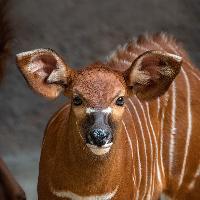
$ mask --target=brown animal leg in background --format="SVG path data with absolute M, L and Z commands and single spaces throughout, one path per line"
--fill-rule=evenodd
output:
M 12 175 L 4 162 L 0 156 L 0 199 L 3 200 L 24 200 L 26 199 L 25 192 L 23 190 Z
M 7 60 L 7 58 L 10 52 L 10 41 L 11 43 L 10 25 L 9 21 L 7 17 L 7 8 L 9 1 L 7 0 L 0 0 L 0 86 L 2 81 L 5 67 Z M 25 200 L 26 198 L 25 193 L 23 190 L 12 175 L 11 173 L 4 162 L 0 156 L 0 200 Z

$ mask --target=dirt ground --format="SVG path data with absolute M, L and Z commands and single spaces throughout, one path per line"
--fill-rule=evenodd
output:
M 0 153 L 15 177 L 24 189 L 28 200 L 37 200 L 37 181 L 39 160 L 44 129 L 49 119 L 53 113 L 68 100 L 61 96 L 57 99 L 53 101 L 49 101 L 39 96 L 30 90 L 15 64 L 15 54 L 37 48 L 47 47 L 53 49 L 64 58 L 69 66 L 74 69 L 79 69 L 92 63 L 99 60 L 104 61 L 105 57 L 120 44 L 124 44 L 133 37 L 148 32 L 157 32 L 164 31 L 173 35 L 184 44 L 193 61 L 197 66 L 200 61 L 200 0 L 103 0 L 13 0 L 10 15 L 12 21 L 15 38 L 12 44 L 12 55 L 8 62 L 6 76 L 0 91 Z

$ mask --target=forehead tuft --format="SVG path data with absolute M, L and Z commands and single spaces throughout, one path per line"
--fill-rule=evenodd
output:
M 86 68 L 77 72 L 76 76 L 74 79 L 73 84 L 73 88 L 79 91 L 88 102 L 89 106 L 94 107 L 107 107 L 109 104 L 111 99 L 115 96 L 117 92 L 125 90 L 123 76 L 105 66 L 101 63 L 97 63 L 95 66 L 93 63 L 93 65 Z

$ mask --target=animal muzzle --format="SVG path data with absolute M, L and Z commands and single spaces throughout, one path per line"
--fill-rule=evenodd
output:
M 90 125 L 87 130 L 86 135 L 86 143 L 92 152 L 98 155 L 101 155 L 107 153 L 110 149 L 113 143 L 113 132 L 108 122 L 108 115 L 107 117 L 105 113 L 92 113 L 89 118 L 90 118 Z
M 101 129 L 95 129 L 92 131 L 88 134 L 87 134 L 86 138 L 86 142 L 92 145 L 94 145 L 98 147 L 101 147 L 112 142 L 113 138 L 112 140 L 112 134 L 105 130 Z

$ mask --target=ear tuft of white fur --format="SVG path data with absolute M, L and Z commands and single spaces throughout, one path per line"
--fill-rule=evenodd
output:
M 65 69 L 61 68 L 59 69 L 54 69 L 50 75 L 47 80 L 47 83 L 53 83 L 62 81 L 63 83 L 67 84 L 67 75 Z

